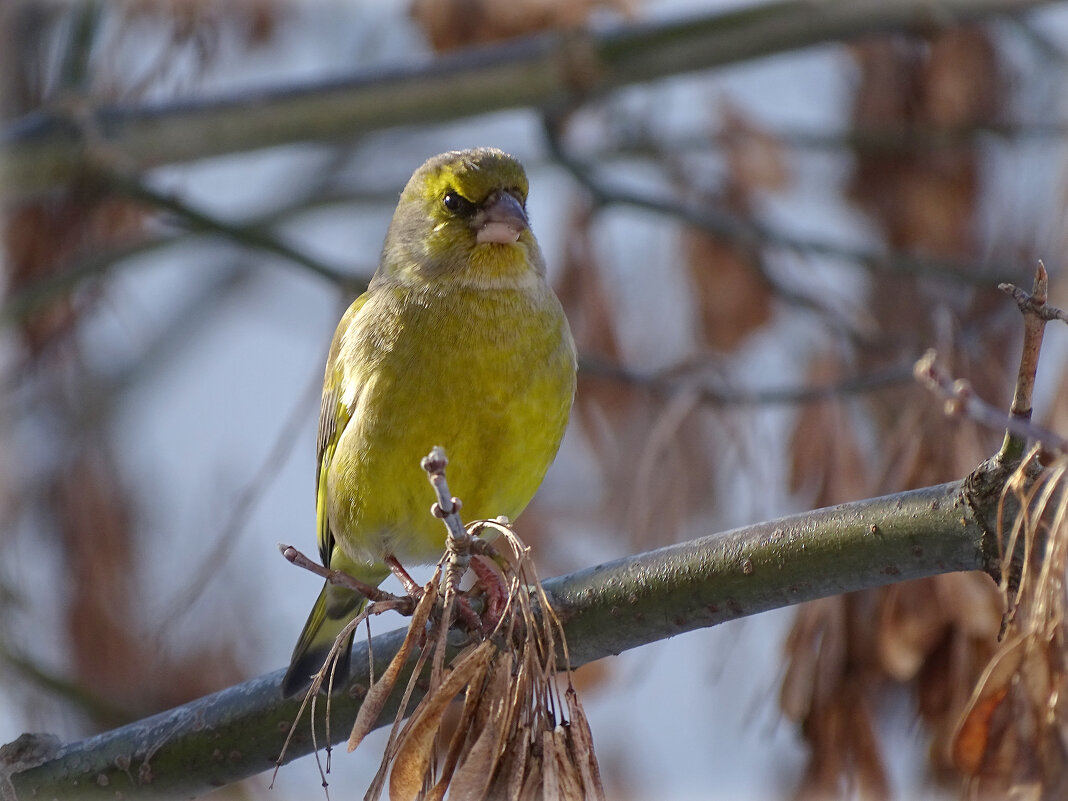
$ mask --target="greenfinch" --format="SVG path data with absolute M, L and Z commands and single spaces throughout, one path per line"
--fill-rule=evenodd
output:
M 526 209 L 528 179 L 519 161 L 497 149 L 481 148 L 435 155 L 416 170 L 402 192 L 386 236 L 378 268 L 366 291 L 351 304 L 336 329 L 326 364 L 318 432 L 317 515 L 318 546 L 323 564 L 376 586 L 389 574 L 386 558 L 415 565 L 436 562 L 444 550 L 445 528 L 428 512 L 432 493 L 419 459 L 437 444 L 449 455 L 449 490 L 462 500 L 465 520 L 519 515 L 535 493 L 557 451 L 568 420 L 576 383 L 576 351 L 562 307 L 546 280 L 544 258 L 529 225 Z M 301 689 L 322 666 L 338 634 L 362 609 L 367 600 L 353 590 L 326 583 L 296 644 L 282 687 L 287 695 Z M 351 637 L 337 669 L 346 674 Z

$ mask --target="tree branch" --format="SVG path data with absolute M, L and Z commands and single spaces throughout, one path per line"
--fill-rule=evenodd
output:
M 624 205 L 671 218 L 747 251 L 756 252 L 767 249 L 785 250 L 807 257 L 825 257 L 851 262 L 875 272 L 932 277 L 974 286 L 989 286 L 996 273 L 1012 274 L 1009 265 L 977 265 L 973 262 L 896 252 L 885 252 L 820 238 L 786 233 L 754 219 L 722 209 L 704 206 L 665 195 L 661 197 L 610 185 L 594 175 L 594 169 L 571 156 L 562 145 L 559 134 L 559 119 L 552 113 L 543 118 L 547 142 L 555 158 L 590 195 L 598 206 Z
M 137 175 L 112 172 L 102 177 L 109 188 L 130 198 L 147 204 L 152 210 L 171 212 L 189 231 L 222 235 L 250 249 L 258 249 L 287 259 L 305 268 L 311 272 L 337 285 L 348 288 L 357 281 L 353 277 L 287 244 L 270 232 L 259 227 L 237 225 L 223 221 L 212 215 L 195 208 L 174 195 L 157 190 Z
M 202 100 L 187 100 L 143 106 L 81 104 L 40 110 L 11 123 L 0 135 L 0 200 L 36 192 L 66 181 L 103 159 L 129 171 L 287 143 L 335 140 L 390 127 L 440 122 L 503 109 L 563 106 L 623 86 L 884 31 L 928 31 L 1000 14 L 1016 14 L 1046 4 L 1049 0 L 829 0 L 820 3 L 784 0 L 690 19 L 630 25 L 607 31 L 588 28 L 518 39 L 502 45 L 472 49 L 389 70 L 361 71 L 318 82 Z
M 796 515 L 632 556 L 545 582 L 545 589 L 564 626 L 574 666 L 698 628 L 813 599 L 951 571 L 984 569 L 998 558 L 996 545 L 986 540 L 964 500 L 962 481 Z M 280 670 L 146 719 L 61 748 L 35 767 L 0 765 L 0 797 L 7 801 L 35 798 L 86 799 L 189 797 L 272 768 L 301 700 L 281 697 Z M 343 740 L 367 691 L 366 666 L 369 660 L 366 643 L 355 644 L 352 660 L 358 674 L 332 698 L 332 739 Z M 375 673 L 380 676 L 403 640 L 403 629 L 373 638 Z M 301 722 L 286 753 L 287 761 L 311 752 L 308 722 Z M 393 697 L 380 719 L 391 720 L 398 699 Z M 325 741 L 320 719 L 318 726 L 319 743 Z
M 701 403 L 714 407 L 747 406 L 798 405 L 828 401 L 848 396 L 878 392 L 889 387 L 909 385 L 914 381 L 912 365 L 892 366 L 866 374 L 849 376 L 839 380 L 813 385 L 802 384 L 796 385 L 753 389 L 732 387 L 726 381 L 714 382 L 702 375 L 699 370 L 664 370 L 653 372 L 640 371 L 596 357 L 579 354 L 579 374 L 584 377 L 600 378 L 647 389 L 656 394 L 668 396 L 685 391 L 693 392 Z

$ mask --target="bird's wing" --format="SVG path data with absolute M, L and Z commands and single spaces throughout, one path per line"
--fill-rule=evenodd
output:
M 332 462 L 337 443 L 351 417 L 351 410 L 342 397 L 343 368 L 338 361 L 344 335 L 368 298 L 365 292 L 353 302 L 342 318 L 335 332 L 328 357 L 321 402 L 317 446 L 316 498 L 317 523 L 317 538 L 322 564 L 329 569 L 335 538 L 330 527 L 327 500 L 327 474 Z

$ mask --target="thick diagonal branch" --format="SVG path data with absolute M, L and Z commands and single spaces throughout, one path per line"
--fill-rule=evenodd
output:
M 962 499 L 963 484 L 953 483 L 801 514 L 633 556 L 544 582 L 546 591 L 564 626 L 573 664 L 577 665 L 698 628 L 816 598 L 950 571 L 982 569 L 996 559 L 996 548 L 987 543 Z M 0 773 L 0 798 L 25 800 L 31 798 L 86 799 L 189 797 L 272 768 L 300 700 L 283 698 L 279 685 L 283 671 L 277 671 L 170 711 L 62 748 L 38 765 Z M 332 698 L 332 733 L 337 740 L 350 729 L 367 686 L 366 675 L 357 676 Z M 380 675 L 402 642 L 404 632 L 393 632 L 372 640 L 376 671 Z M 291 760 L 311 751 L 310 730 L 296 731 L 286 755 Z M 367 644 L 355 644 L 352 664 L 368 664 Z M 389 720 L 395 709 L 395 698 L 384 710 L 381 720 Z

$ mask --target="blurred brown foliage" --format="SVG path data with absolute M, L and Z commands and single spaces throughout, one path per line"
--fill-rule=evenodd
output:
M 861 799 L 889 799 L 892 791 L 871 717 L 888 688 L 897 683 L 910 688 L 930 738 L 931 763 L 936 774 L 951 783 L 960 781 L 949 756 L 952 736 L 976 681 L 993 654 L 1001 618 L 1001 599 L 993 582 L 983 574 L 950 574 L 820 601 L 801 608 L 786 647 L 787 667 L 781 693 L 783 711 L 799 723 L 810 748 L 809 767 L 794 796 L 799 799 L 835 798 L 851 787 Z M 878 424 L 876 445 L 861 452 L 851 415 L 842 404 L 805 409 L 799 419 L 793 444 L 795 485 L 814 491 L 814 506 L 952 480 L 964 475 L 994 450 L 997 441 L 965 423 L 943 419 L 941 406 L 924 398 L 918 387 L 881 392 L 866 403 L 866 412 Z M 856 85 L 853 121 L 858 130 L 914 130 L 922 143 L 923 129 L 975 126 L 994 122 L 1001 109 L 999 58 L 987 34 L 977 29 L 948 31 L 922 43 L 889 37 L 853 47 L 860 77 Z M 918 144 L 902 150 L 856 152 L 850 194 L 895 247 L 934 255 L 977 256 L 976 230 L 981 192 L 979 153 L 973 144 L 930 148 Z M 1007 405 L 1009 378 L 1014 372 L 1012 341 L 992 321 L 988 300 L 964 291 L 952 297 L 917 278 L 880 272 L 873 276 L 867 307 L 881 335 L 890 343 L 938 342 L 954 361 L 955 372 L 969 376 L 985 397 Z M 855 363 L 877 365 L 883 354 L 866 350 L 828 356 L 814 367 L 822 378 Z M 939 309 L 951 307 L 957 327 L 948 329 Z
M 46 282 L 63 270 L 68 270 L 95 251 L 132 241 L 141 229 L 143 211 L 127 201 L 110 197 L 87 182 L 53 197 L 23 204 L 8 210 L 4 227 L 5 253 L 8 267 L 7 292 L 11 297 Z M 31 354 L 38 355 L 46 347 L 69 335 L 78 318 L 77 299 L 63 293 L 43 301 L 32 312 L 19 321 L 23 343 Z
M 1053 459 L 1035 476 L 1034 469 L 1041 456 L 1036 452 L 1022 465 L 1004 489 L 1005 511 L 1000 522 L 1003 547 L 1001 590 L 1007 612 L 997 649 L 987 664 L 952 735 L 951 754 L 954 766 L 966 777 L 969 797 L 980 799 L 1015 797 L 1052 801 L 1068 795 L 1068 748 L 1064 740 L 1065 698 L 1068 691 L 1068 666 L 1064 657 L 1068 646 L 1067 597 L 1064 580 L 1068 567 L 1068 459 L 1062 454 Z M 1023 559 L 1019 557 L 1018 545 L 1023 545 Z M 1027 514 L 1016 512 L 1022 506 Z M 1022 561 L 1020 571 L 1013 568 Z
M 599 9 L 609 9 L 625 15 L 631 15 L 631 0 L 524 0 L 520 2 L 498 2 L 494 0 L 413 0 L 410 13 L 418 25 L 424 30 L 432 47 L 439 52 L 443 52 L 473 45 L 495 42 L 545 31 L 571 28 L 585 22 L 592 12 Z
M 702 343 L 717 352 L 730 352 L 740 346 L 747 337 L 770 322 L 775 294 L 763 276 L 758 254 L 745 251 L 704 233 L 688 230 L 684 235 L 688 269 L 693 286 Z M 715 200 L 718 205 L 744 218 L 753 215 L 753 194 L 769 193 L 784 189 L 791 181 L 787 159 L 781 143 L 746 117 L 740 109 L 725 101 L 720 103 L 721 128 L 715 141 L 727 163 L 726 176 Z
M 33 386 L 31 406 L 49 415 L 47 429 L 55 441 L 39 443 L 58 456 L 21 503 L 40 506 L 36 524 L 60 557 L 65 604 L 61 632 L 50 637 L 68 648 L 70 697 L 64 699 L 80 711 L 90 727 L 110 727 L 202 695 L 244 677 L 230 646 L 209 642 L 179 651 L 165 647 L 166 635 L 150 617 L 152 589 L 143 585 L 137 559 L 146 532 L 138 530 L 136 503 L 124 487 L 107 428 L 107 415 L 86 410 L 88 387 L 101 381 L 80 351 L 78 325 L 105 293 L 103 281 L 83 281 L 76 293 L 57 292 L 28 307 L 16 323 L 19 336 L 16 379 Z M 42 108 L 73 108 L 84 91 L 98 98 L 135 98 L 167 74 L 174 51 L 193 44 L 204 67 L 224 36 L 234 36 L 249 48 L 270 39 L 277 5 L 270 0 L 252 0 L 227 6 L 190 0 L 147 0 L 105 8 L 93 3 L 54 4 L 14 3 L 4 7 L 4 115 L 13 116 Z M 7 208 L 2 227 L 7 298 L 16 297 L 80 268 L 100 253 L 128 245 L 140 239 L 148 210 L 110 193 L 103 182 L 87 177 L 67 187 Z M 135 76 L 116 72 L 105 43 L 147 17 L 168 40 L 155 61 Z M 31 682 L 40 674 L 31 670 L 20 677 Z M 5 458 L 19 458 L 8 449 Z

